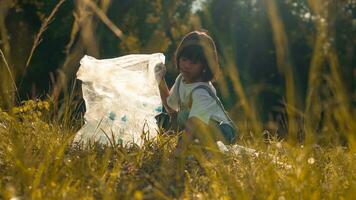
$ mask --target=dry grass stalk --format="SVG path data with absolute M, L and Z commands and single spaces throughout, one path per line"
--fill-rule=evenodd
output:
M 288 39 L 285 30 L 283 22 L 280 16 L 278 11 L 277 6 L 274 0 L 270 1 L 266 1 L 268 14 L 272 28 L 273 34 L 273 40 L 276 48 L 277 56 L 277 63 L 279 71 L 284 74 L 286 83 L 285 84 L 285 88 L 286 98 L 288 106 L 286 108 L 287 113 L 288 117 L 288 132 L 290 136 L 291 142 L 296 142 L 297 138 L 297 126 L 295 118 L 295 114 L 294 109 L 289 109 L 296 107 L 296 96 L 294 78 L 292 64 L 290 63 L 290 59 L 288 43 Z
M 54 16 L 58 10 L 61 5 L 66 1 L 64 0 L 60 0 L 56 5 L 50 14 L 47 18 L 46 17 L 43 23 L 42 23 L 38 33 L 36 34 L 33 45 L 30 52 L 29 56 L 26 63 L 25 70 L 29 66 L 31 59 L 35 50 L 40 43 L 41 41 L 41 36 L 46 30 L 48 26 L 54 17 Z
M 79 31 L 80 27 L 80 20 L 78 14 L 74 12 L 73 14 L 74 20 L 71 31 L 70 38 L 69 42 L 68 43 L 65 48 L 65 53 L 68 57 L 68 53 L 69 54 L 72 47 L 75 41 L 76 36 Z
M 16 83 L 13 76 L 9 66 L 7 62 L 4 54 L 2 50 L 0 48 L 0 53 L 6 68 L 10 77 L 12 84 L 17 95 L 18 99 L 20 99 L 19 97 L 18 90 L 16 84 Z
M 1 4 L 0 5 L 0 36 L 4 53 L 5 57 L 9 58 L 10 52 L 10 47 L 8 35 L 7 30 L 5 23 L 5 19 L 7 15 L 8 10 L 12 7 L 11 6 L 12 1 L 10 0 L 2 0 Z

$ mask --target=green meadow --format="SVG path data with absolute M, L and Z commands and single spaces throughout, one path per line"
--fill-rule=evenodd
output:
M 68 0 L 50 1 L 28 0 L 1 0 L 0 6 L 0 199 L 248 199 L 353 199 L 356 194 L 356 100 L 355 37 L 355 1 L 309 0 L 290 1 L 264 0 L 251 0 L 155 1 Z M 217 43 L 222 75 L 216 85 L 218 93 L 235 123 L 239 126 L 240 139 L 237 144 L 246 148 L 236 151 L 223 152 L 192 143 L 184 159 L 173 156 L 179 133 L 171 135 L 160 129 L 157 138 L 149 139 L 149 132 L 140 132 L 144 142 L 142 146 L 116 144 L 108 145 L 92 142 L 85 146 L 79 143 L 73 143 L 74 136 L 84 123 L 85 105 L 81 95 L 80 82 L 74 78 L 81 58 L 86 54 L 99 58 L 109 58 L 135 53 L 149 53 L 162 52 L 166 55 L 168 71 L 166 77 L 168 84 L 172 83 L 178 73 L 174 68 L 174 52 L 182 36 L 190 30 L 208 30 Z

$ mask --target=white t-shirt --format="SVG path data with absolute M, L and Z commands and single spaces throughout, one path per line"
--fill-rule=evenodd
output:
M 195 90 L 193 94 L 191 95 L 192 99 L 192 103 L 190 112 L 188 118 L 192 117 L 196 117 L 203 121 L 205 124 L 209 124 L 210 119 L 220 122 L 222 121 L 227 122 L 228 120 L 225 114 L 214 98 L 212 97 L 206 89 L 200 88 Z M 179 88 L 179 92 L 181 103 L 185 105 L 189 104 L 189 95 L 194 88 L 200 85 L 207 85 L 216 95 L 216 90 L 211 82 L 203 82 L 189 83 L 191 84 L 184 83 L 184 79 L 182 76 L 180 83 L 178 83 L 178 79 L 181 75 L 180 73 L 170 91 L 170 95 L 167 98 L 167 103 L 169 107 L 178 112 L 179 106 L 178 99 L 177 86 L 176 84 L 180 84 Z

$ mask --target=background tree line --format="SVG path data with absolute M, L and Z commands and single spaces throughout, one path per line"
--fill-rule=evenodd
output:
M 243 121 L 245 127 L 255 129 L 255 133 L 260 132 L 261 128 L 268 128 L 283 136 L 287 132 L 296 137 L 304 137 L 305 130 L 298 130 L 307 121 L 310 131 L 335 138 L 335 135 L 342 138 L 354 128 L 344 118 L 355 118 L 355 79 L 356 75 L 355 62 L 355 2 L 351 0 L 334 1 L 328 0 L 267 1 L 263 0 L 203 0 L 198 11 L 195 6 L 198 1 L 190 0 L 175 1 L 171 0 L 68 0 L 64 1 L 20 0 L 1 0 L 0 7 L 1 49 L 13 76 L 15 84 L 11 84 L 11 78 L 3 60 L 1 67 L 1 104 L 4 108 L 16 99 L 43 98 L 49 96 L 57 103 L 60 112 L 66 96 L 73 86 L 80 59 L 86 54 L 99 58 L 111 58 L 133 53 L 146 53 L 163 52 L 166 56 L 169 71 L 167 75 L 168 83 L 172 83 L 177 72 L 173 66 L 174 52 L 181 37 L 189 31 L 197 29 L 207 30 L 216 41 L 225 78 L 217 83 L 219 93 L 236 121 Z M 76 87 L 77 95 L 75 99 L 80 100 L 80 87 Z M 16 88 L 19 96 L 10 98 Z M 48 17 L 55 9 L 54 18 Z M 41 28 L 48 18 L 48 25 Z M 34 43 L 37 34 L 39 41 Z

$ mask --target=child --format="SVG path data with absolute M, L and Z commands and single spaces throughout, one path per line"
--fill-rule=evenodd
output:
M 176 66 L 180 72 L 170 91 L 164 79 L 166 68 L 162 63 L 155 66 L 155 76 L 159 85 L 160 95 L 164 106 L 169 114 L 177 113 L 177 118 L 180 129 L 184 129 L 183 136 L 178 145 L 178 149 L 184 150 L 196 137 L 201 142 L 206 144 L 211 143 L 215 143 L 219 140 L 225 143 L 232 143 L 236 137 L 234 130 L 234 126 L 231 120 L 225 111 L 220 101 L 216 96 L 216 91 L 211 82 L 216 80 L 219 73 L 219 67 L 217 53 L 215 44 L 211 37 L 204 32 L 194 31 L 187 34 L 182 40 L 176 51 Z

